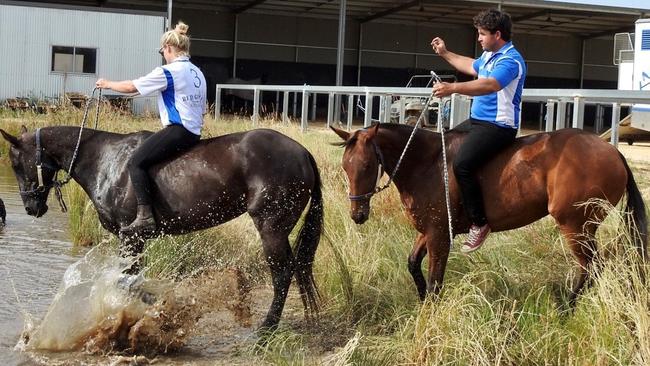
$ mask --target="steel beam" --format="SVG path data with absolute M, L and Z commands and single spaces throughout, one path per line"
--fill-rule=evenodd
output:
M 254 7 L 265 2 L 267 0 L 255 0 L 245 5 L 240 7 L 233 10 L 233 13 L 238 14 L 245 12 L 245 11 Z

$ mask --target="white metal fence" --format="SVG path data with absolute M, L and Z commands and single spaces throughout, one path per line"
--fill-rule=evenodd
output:
M 431 88 L 402 88 L 342 86 L 271 85 L 216 84 L 215 119 L 219 119 L 221 111 L 221 94 L 224 89 L 249 91 L 253 92 L 253 107 L 252 118 L 255 123 L 259 120 L 261 92 L 276 92 L 279 100 L 279 94 L 283 93 L 281 112 L 283 122 L 288 120 L 290 94 L 294 93 L 294 112 L 298 94 L 300 94 L 302 100 L 300 117 L 302 130 L 307 128 L 309 117 L 309 97 L 321 94 L 328 95 L 327 126 L 331 125 L 334 120 L 339 120 L 334 115 L 334 99 L 335 95 L 347 96 L 347 128 L 352 129 L 353 110 L 355 98 L 365 97 L 365 104 L 364 127 L 369 126 L 373 120 L 372 114 L 375 97 L 379 97 L 379 121 L 388 122 L 390 117 L 390 101 L 393 96 L 406 96 L 429 97 L 431 93 Z M 612 143 L 618 144 L 618 127 L 621 106 L 629 106 L 636 103 L 650 104 L 650 91 L 632 91 L 597 89 L 523 89 L 523 102 L 546 102 L 545 115 L 545 131 L 551 131 L 567 127 L 568 105 L 572 106 L 571 127 L 583 129 L 584 125 L 584 109 L 587 104 L 612 105 Z M 464 102 L 468 97 L 455 94 L 450 97 L 450 118 L 449 123 L 452 128 L 466 118 L 465 110 L 468 104 Z M 312 120 L 316 109 L 316 98 L 312 98 Z M 403 104 L 400 113 L 400 122 L 405 121 Z M 434 97 L 433 102 L 443 105 L 446 101 Z M 602 118 L 602 110 L 597 114 Z

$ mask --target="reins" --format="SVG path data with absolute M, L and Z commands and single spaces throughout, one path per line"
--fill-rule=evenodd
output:
M 421 120 L 423 119 L 424 113 L 427 109 L 434 94 L 431 94 L 426 101 L 423 109 L 403 150 L 393 172 L 389 175 L 389 179 L 383 186 L 379 186 L 376 184 L 375 188 L 370 192 L 360 195 L 353 195 L 349 194 L 348 197 L 351 201 L 356 201 L 371 197 L 376 194 L 386 189 L 392 182 L 398 171 L 402 161 L 411 143 L 413 138 L 419 127 Z M 376 144 L 374 140 L 372 140 L 373 146 L 377 157 L 381 166 L 386 167 L 381 151 Z
M 94 99 L 95 91 L 99 90 L 97 98 L 97 104 L 95 118 L 95 129 L 97 128 L 98 122 L 102 90 L 96 87 L 92 91 L 90 98 L 87 100 L 83 117 L 81 124 L 77 141 L 65 178 L 61 180 L 57 180 L 58 168 L 48 164 L 43 164 L 42 158 L 43 154 L 43 148 L 41 142 L 41 128 L 38 128 L 35 133 L 36 153 L 36 164 L 38 184 L 36 188 L 28 191 L 20 191 L 20 196 L 33 197 L 43 193 L 49 188 L 53 188 L 58 202 L 61 208 L 62 212 L 67 212 L 67 206 L 64 201 L 61 188 L 72 179 L 71 172 L 77 157 L 81 141 L 82 135 L 87 119 L 90 104 Z M 43 180 L 42 169 L 44 167 L 55 170 L 53 181 L 46 185 Z
M 389 180 L 382 186 L 377 185 L 382 174 L 381 169 L 378 173 L 377 182 L 374 189 L 367 193 L 359 195 L 348 195 L 349 201 L 357 201 L 370 198 L 374 195 L 386 189 L 394 179 L 398 171 L 402 161 L 423 118 L 424 114 L 428 107 L 433 97 L 433 92 L 427 99 L 423 109 L 411 133 L 399 158 L 395 168 L 389 176 Z M 440 125 L 441 140 L 443 160 L 443 175 L 448 222 L 448 226 L 450 241 L 450 247 L 453 246 L 453 229 L 450 202 L 448 170 L 446 152 L 446 146 L 444 134 L 444 127 Z M 372 143 L 381 167 L 386 167 L 384 157 L 373 138 Z M 432 78 L 437 82 L 441 82 L 441 80 L 435 72 L 431 71 Z M 445 108 L 439 106 L 439 114 Z

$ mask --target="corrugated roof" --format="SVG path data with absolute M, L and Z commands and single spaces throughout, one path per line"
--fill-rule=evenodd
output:
M 512 16 L 516 32 L 531 33 L 549 33 L 590 38 L 633 30 L 635 20 L 650 15 L 650 10 L 615 6 L 590 5 L 551 1 L 533 0 L 356 0 L 347 0 L 347 17 L 359 22 L 428 23 L 471 25 L 473 16 L 483 9 L 500 6 Z M 245 13 L 270 14 L 335 19 L 339 16 L 340 0 L 173 0 L 173 8 L 233 13 Z M 80 6 L 127 9 L 166 12 L 168 2 L 164 0 L 68 0 L 38 1 L 31 2 Z M 29 1 L 14 1 L 14 3 L 26 3 Z

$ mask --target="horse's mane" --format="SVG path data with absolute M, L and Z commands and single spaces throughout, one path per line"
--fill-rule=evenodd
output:
M 413 126 L 408 125 L 404 124 L 388 123 L 379 123 L 379 128 L 385 130 L 394 131 L 398 133 L 410 135 L 413 130 Z M 365 131 L 377 125 L 376 123 L 368 127 L 358 130 L 346 141 L 332 143 L 332 145 L 341 147 L 345 147 L 355 143 L 357 139 L 357 134 L 361 131 Z M 453 130 L 446 130 L 445 135 L 449 138 L 454 138 L 457 136 L 462 136 L 468 132 L 464 130 L 451 129 Z M 424 128 L 420 128 L 420 131 L 426 134 L 426 138 L 437 138 L 440 134 L 440 133 Z
M 403 124 L 387 123 L 380 123 L 380 129 L 385 129 L 402 132 L 406 132 L 411 133 L 413 129 L 413 126 Z M 445 133 L 446 136 L 460 135 L 464 135 L 468 131 L 456 129 L 452 129 L 450 130 L 446 130 Z M 439 135 L 439 132 L 423 128 L 420 128 L 421 131 L 428 134 Z

